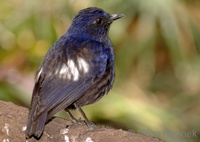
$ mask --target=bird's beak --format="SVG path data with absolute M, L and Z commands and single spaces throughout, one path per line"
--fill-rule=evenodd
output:
M 110 20 L 113 21 L 121 18 L 125 16 L 124 14 L 110 14 Z

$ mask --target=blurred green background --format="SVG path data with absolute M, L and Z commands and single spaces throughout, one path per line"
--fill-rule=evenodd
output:
M 30 103 L 31 95 L 34 82 L 34 75 L 45 54 L 49 48 L 60 36 L 64 34 L 70 25 L 73 18 L 78 11 L 87 7 L 99 7 L 110 13 L 122 13 L 127 16 L 113 23 L 111 27 L 109 35 L 115 47 L 115 56 L 116 80 L 113 88 L 108 95 L 107 95 L 97 103 L 83 108 L 90 120 L 96 123 L 144 134 L 154 136 L 170 142 L 200 142 L 200 40 L 200 0 L 112 0 L 108 1 L 104 0 L 100 1 L 96 0 L 42 0 L 44 1 L 36 0 L 29 1 L 21 0 L 0 0 L 0 100 L 10 101 L 23 106 L 28 107 Z M 68 118 L 65 113 L 59 113 L 60 116 Z M 80 117 L 79 113 L 75 112 L 76 117 Z

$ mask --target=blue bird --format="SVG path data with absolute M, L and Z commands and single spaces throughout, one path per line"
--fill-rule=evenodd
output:
M 91 104 L 97 101 L 105 95 L 112 87 L 114 80 L 114 51 L 113 46 L 108 36 L 109 29 L 112 22 L 124 16 L 123 14 L 110 14 L 99 8 L 92 7 L 92 8 L 83 9 L 75 16 L 67 32 L 54 43 L 47 53 L 38 70 L 35 77 L 35 84 L 32 95 L 31 105 L 28 118 L 26 133 L 26 138 L 34 137 L 38 139 L 41 137 L 44 130 L 45 123 L 49 120 L 59 111 L 65 109 L 73 122 L 78 122 L 72 115 L 69 110 L 72 109 L 78 109 L 85 120 L 86 125 L 90 125 L 89 121 L 80 107 Z

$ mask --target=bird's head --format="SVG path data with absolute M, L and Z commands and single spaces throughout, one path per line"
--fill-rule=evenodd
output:
M 110 14 L 99 8 L 96 8 L 92 7 L 90 8 L 84 9 L 80 11 L 79 12 L 74 18 L 72 22 L 72 24 L 68 31 L 68 34 L 76 34 L 76 36 L 92 39 L 100 40 L 106 37 L 107 37 L 109 29 L 110 26 L 112 22 L 124 16 L 123 14 Z

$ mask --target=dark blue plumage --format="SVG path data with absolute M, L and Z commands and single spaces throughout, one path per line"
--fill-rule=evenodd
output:
M 34 90 L 33 91 L 26 132 L 27 138 L 34 136 L 39 138 L 43 132 L 45 123 L 55 114 L 60 110 L 65 109 L 73 120 L 75 120 L 68 110 L 71 109 L 77 109 L 81 112 L 87 124 L 89 122 L 80 107 L 93 103 L 100 99 L 103 95 L 109 91 L 114 81 L 114 52 L 112 44 L 108 37 L 108 31 L 110 26 L 113 21 L 124 16 L 123 14 L 109 14 L 98 8 L 86 8 L 88 9 L 81 10 L 75 17 L 70 27 L 66 33 L 52 45 L 41 64 L 36 74 Z

